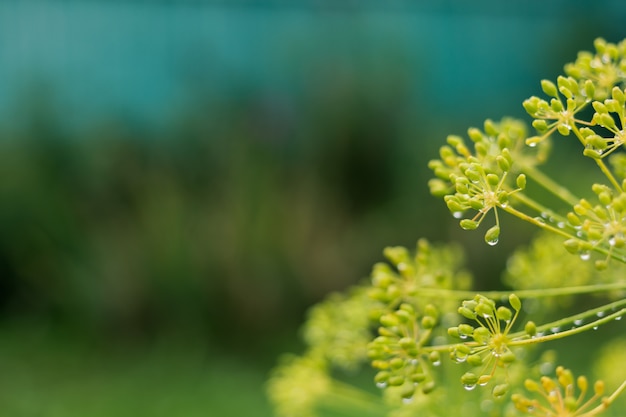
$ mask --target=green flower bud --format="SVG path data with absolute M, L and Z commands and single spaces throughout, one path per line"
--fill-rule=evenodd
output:
M 481 133 L 479 129 L 473 127 L 469 128 L 467 132 L 469 137 L 473 142 L 477 143 L 482 141 L 483 140 L 483 136 L 482 131 Z
M 487 343 L 491 336 L 491 335 L 488 329 L 484 327 L 477 327 L 474 331 L 472 335 L 473 339 L 478 343 L 483 345 Z
M 602 396 L 604 393 L 605 389 L 605 385 L 603 381 L 599 380 L 595 382 L 594 387 L 594 391 L 595 395 L 600 396 Z
M 580 226 L 582 223 L 579 217 L 574 214 L 573 212 L 569 212 L 567 215 L 568 222 L 573 226 Z
M 468 219 L 464 219 L 460 221 L 460 225 L 462 229 L 467 230 L 475 230 L 478 226 L 478 222 Z
M 548 130 L 549 128 L 547 123 L 546 120 L 542 119 L 534 119 L 532 123 L 533 128 L 534 128 L 539 132 L 544 132 Z
M 447 332 L 449 336 L 457 338 L 460 338 L 461 333 L 460 335 L 459 328 L 457 327 L 451 327 L 447 329 Z
M 399 325 L 400 321 L 396 315 L 392 314 L 386 314 L 382 316 L 381 315 L 380 322 L 381 324 L 386 327 L 394 327 Z
M 435 327 L 437 323 L 436 319 L 434 317 L 430 316 L 423 316 L 421 320 L 421 324 L 422 328 L 427 329 L 431 329 Z
M 492 394 L 495 398 L 500 398 L 504 396 L 509 390 L 509 385 L 507 384 L 500 384 L 493 387 Z
M 535 336 L 537 332 L 537 329 L 535 323 L 532 321 L 528 321 L 524 327 L 525 333 L 532 337 L 533 336 Z
M 475 311 L 477 315 L 483 317 L 483 318 L 492 317 L 494 316 L 493 311 L 493 307 L 490 305 L 486 303 L 480 303 L 476 306 Z
M 396 375 L 395 376 L 391 376 L 388 380 L 388 384 L 391 386 L 400 386 L 404 384 L 405 380 L 406 379 L 402 376 Z
M 416 342 L 413 338 L 407 337 L 402 337 L 398 342 L 401 348 L 407 350 L 411 348 L 415 347 Z
M 494 225 L 494 226 L 487 230 L 487 231 L 484 238 L 486 243 L 493 246 L 494 245 L 498 243 L 500 233 L 500 229 L 499 225 Z
M 478 380 L 478 376 L 471 372 L 467 372 L 461 376 L 461 381 L 464 385 L 469 386 L 474 386 L 477 384 Z
M 391 368 L 396 370 L 400 369 L 405 366 L 404 365 L 405 363 L 403 359 L 399 358 L 394 358 L 389 361 L 389 363 Z
M 439 352 L 437 351 L 432 351 L 431 353 L 430 351 L 429 358 L 430 362 L 434 364 L 439 364 L 441 361 L 441 357 Z
M 541 389 L 540 385 L 535 381 L 530 379 L 526 379 L 524 383 L 525 388 L 529 391 L 532 392 L 539 392 Z
M 593 103 L 592 101 L 592 106 L 596 112 L 597 113 L 602 114 L 606 114 L 608 113 L 608 109 L 607 108 L 603 103 L 598 101 L 594 101 Z
M 500 356 L 500 360 L 505 364 L 509 364 L 515 361 L 516 360 L 516 356 L 515 355 L 512 351 L 509 350 L 505 352 Z
M 500 181 L 500 178 L 495 174 L 487 174 L 486 179 L 487 179 L 487 183 L 492 186 L 497 186 Z
M 531 97 L 522 103 L 525 110 L 532 116 L 536 114 L 538 110 L 538 103 L 539 99 L 536 97 Z
M 476 318 L 476 313 L 468 308 L 463 306 L 461 307 L 459 307 L 458 310 L 457 310 L 459 314 L 468 319 L 473 320 Z
M 618 87 L 613 87 L 612 91 L 611 92 L 612 98 L 617 101 L 623 105 L 626 101 L 626 90 L 622 90 Z
M 471 326 L 467 324 L 461 324 L 458 326 L 458 330 L 461 337 L 466 336 L 471 336 L 473 333 L 474 332 L 474 328 Z
M 569 124 L 565 124 L 561 123 L 557 125 L 557 131 L 563 136 L 567 136 L 570 134 L 571 130 L 571 126 Z
M 375 375 L 374 380 L 377 383 L 386 383 L 389 379 L 391 375 L 391 373 L 387 371 L 380 371 Z
M 514 294 L 510 294 L 509 297 L 509 302 L 515 311 L 520 311 L 521 309 L 521 301 L 518 296 Z
M 563 111 L 564 110 L 562 102 L 556 99 L 551 99 L 550 103 L 550 107 L 552 110 L 553 111 L 558 113 Z
M 500 306 L 496 311 L 496 316 L 499 320 L 508 322 L 512 319 L 512 315 L 513 315 L 510 309 L 506 307 L 502 306 Z
M 500 155 L 499 154 L 496 158 L 496 163 L 497 161 L 498 166 L 502 171 L 506 172 L 510 170 L 510 164 L 508 160 L 502 156 Z M 497 183 L 493 185 L 497 185 Z
M 525 174 L 519 174 L 516 179 L 516 183 L 518 188 L 523 190 L 524 189 L 526 188 L 526 178 Z
M 434 381 L 429 381 L 422 386 L 422 391 L 424 394 L 428 394 L 432 392 L 436 387 L 436 385 Z
M 483 363 L 482 357 L 481 356 L 477 354 L 472 354 L 474 355 L 469 355 L 467 358 L 467 363 L 472 366 L 475 367 L 481 366 Z
M 416 383 L 420 383 L 424 381 L 426 378 L 426 374 L 425 374 L 422 372 L 417 372 L 412 374 L 411 374 L 410 378 L 412 382 Z
M 595 93 L 595 87 L 594 83 L 590 80 L 586 80 L 584 86 L 584 88 L 585 94 L 588 99 L 592 99 L 594 97 Z
M 552 97 L 558 97 L 557 89 L 556 85 L 552 82 L 544 79 L 545 80 L 541 80 L 541 87 L 545 94 Z

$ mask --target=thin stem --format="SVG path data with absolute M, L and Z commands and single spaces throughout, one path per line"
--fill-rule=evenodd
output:
M 593 158 L 596 163 L 602 172 L 617 191 L 621 192 L 622 189 L 619 183 L 615 178 L 601 158 Z M 584 141 L 582 136 L 578 128 L 575 123 L 572 129 L 573 133 L 575 134 L 584 147 Z
M 621 283 L 599 284 L 594 285 L 539 289 L 512 291 L 472 291 L 454 290 L 435 288 L 420 288 L 417 296 L 435 296 L 448 299 L 460 300 L 465 299 L 471 299 L 479 293 L 487 298 L 496 299 L 506 299 L 511 293 L 515 293 L 519 298 L 533 298 L 563 296 L 567 295 L 588 294 L 600 292 L 606 292 L 614 290 L 626 289 L 626 282 Z
M 538 227 L 542 229 L 547 230 L 560 235 L 567 238 L 576 238 L 575 236 L 563 230 L 553 226 L 549 224 L 542 220 L 539 220 L 528 215 L 509 205 L 503 208 L 503 209 L 509 213 Z
M 516 346 L 532 344 L 555 340 L 578 334 L 591 329 L 596 328 L 600 325 L 607 323 L 626 314 L 626 308 L 622 308 L 621 310 L 589 323 L 572 329 L 543 336 L 520 340 L 513 340 L 509 342 L 509 346 Z M 566 322 L 571 322 L 570 317 Z
M 577 205 L 580 199 L 574 195 L 567 189 L 554 181 L 542 172 L 531 165 L 521 167 L 522 171 L 529 177 L 545 189 L 563 201 L 572 206 Z
M 563 216 L 546 207 L 522 193 L 511 193 L 510 196 L 526 206 L 540 213 L 546 213 L 552 217 L 560 221 L 566 222 L 568 220 Z
M 563 230 L 535 218 L 531 217 L 524 213 L 510 206 L 502 207 L 507 212 L 540 228 L 560 235 L 569 239 L 575 239 L 579 240 L 581 239 Z M 590 249 L 594 251 L 623 263 L 626 263 L 626 257 L 623 256 L 601 246 L 594 246 Z
M 342 407 L 348 407 L 352 408 L 356 407 L 364 411 L 369 411 L 368 414 L 375 415 L 382 415 L 389 411 L 389 410 L 381 400 L 381 398 L 351 385 L 333 379 L 331 388 L 321 401 L 322 404 L 335 409 Z

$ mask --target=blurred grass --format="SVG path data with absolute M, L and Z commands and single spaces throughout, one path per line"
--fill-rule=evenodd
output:
M 235 356 L 223 351 L 214 351 L 194 341 L 162 340 L 149 347 L 108 344 L 93 344 L 73 335 L 61 334 L 58 330 L 31 324 L 19 326 L 3 326 L 0 330 L 0 402 L 3 415 L 18 417 L 113 416 L 187 417 L 202 416 L 271 416 L 271 411 L 264 397 L 264 382 L 268 372 L 255 358 Z

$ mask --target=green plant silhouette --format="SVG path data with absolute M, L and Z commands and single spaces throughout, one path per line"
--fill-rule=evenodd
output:
M 471 274 L 465 270 L 462 250 L 454 244 L 439 245 L 420 239 L 414 252 L 402 247 L 388 247 L 383 252 L 388 262 L 375 264 L 369 280 L 340 294 L 334 294 L 312 308 L 303 329 L 307 348 L 303 355 L 287 357 L 272 371 L 267 390 L 279 416 L 314 416 L 329 411 L 360 415 L 421 416 L 487 415 L 502 416 L 588 417 L 598 415 L 621 415 L 619 394 L 626 389 L 620 321 L 626 311 L 624 268 L 626 263 L 626 157 L 622 150 L 626 137 L 626 39 L 616 45 L 597 38 L 594 52 L 581 52 L 556 81 L 541 81 L 542 95 L 529 98 L 522 104 L 532 119 L 532 128 L 516 119 L 486 120 L 482 129 L 469 128 L 466 139 L 452 134 L 429 165 L 435 176 L 428 182 L 432 195 L 440 197 L 464 230 L 483 229 L 485 243 L 495 246 L 506 231 L 500 219 L 506 213 L 540 229 L 529 247 L 518 249 L 509 259 L 502 281 L 511 291 L 473 291 Z M 571 184 L 562 184 L 541 168 L 549 167 L 551 150 L 565 140 L 579 141 L 582 149 L 573 164 L 589 158 L 598 169 L 599 179 L 580 197 L 568 188 L 585 178 L 573 178 Z M 613 329 L 598 353 L 595 330 L 610 323 Z M 564 340 L 574 347 L 585 366 L 561 363 L 569 357 Z M 365 384 L 353 374 L 359 370 L 371 381 Z M 599 375 L 574 377 L 581 370 Z

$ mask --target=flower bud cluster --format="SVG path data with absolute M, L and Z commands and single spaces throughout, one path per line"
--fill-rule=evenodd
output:
M 365 287 L 353 287 L 350 292 L 331 294 L 323 301 L 316 305 L 309 311 L 307 320 L 303 328 L 303 338 L 314 354 L 324 358 L 332 365 L 348 369 L 353 369 L 367 359 L 367 346 L 373 336 L 371 331 L 372 323 L 371 312 L 376 310 L 378 304 L 369 298 Z
M 609 405 L 603 398 L 605 387 L 603 381 L 596 381 L 592 388 L 594 393 L 590 398 L 586 400 L 589 384 L 587 378 L 583 376 L 576 378 L 569 369 L 559 366 L 556 370 L 556 378 L 551 378 L 544 376 L 538 381 L 527 379 L 524 384 L 526 390 L 540 398 L 530 399 L 519 394 L 514 394 L 511 398 L 516 408 L 526 414 L 539 417 L 568 416 L 592 417 L 603 411 Z
M 618 87 L 614 87 L 611 91 L 611 98 L 604 99 L 604 102 L 594 101 L 592 105 L 595 111 L 591 121 L 591 125 L 603 127 L 606 132 L 598 132 L 588 127 L 580 129 L 581 140 L 585 148 L 584 155 L 597 159 L 603 158 L 609 155 L 622 146 L 626 141 L 626 133 L 623 128 L 626 124 L 626 110 L 625 106 L 626 98 L 626 91 Z
M 429 340 L 432 330 L 437 323 L 439 314 L 437 308 L 430 304 L 424 307 L 424 314 L 420 316 L 412 305 L 403 302 L 396 311 L 382 315 L 380 319 L 379 336 L 370 343 L 368 349 L 369 356 L 372 360 L 372 366 L 379 371 L 375 376 L 375 382 L 380 388 L 393 387 L 400 389 L 402 398 L 411 399 L 418 390 L 426 394 L 431 392 L 436 385 L 429 372 L 429 366 L 438 366 L 442 362 L 438 352 L 425 353 L 422 349 Z
M 576 61 L 565 66 L 565 73 L 573 78 L 580 79 L 591 80 L 595 86 L 594 95 L 588 96 L 594 100 L 603 100 L 608 97 L 613 87 L 617 85 L 623 84 L 626 77 L 626 39 L 616 44 L 610 43 L 600 37 L 594 41 L 595 53 L 584 51 L 579 53 Z
M 617 282 L 623 281 L 626 276 L 626 265 L 619 262 L 613 262 L 607 270 L 599 271 L 592 262 L 575 262 L 567 254 L 563 244 L 563 237 L 549 232 L 540 232 L 527 247 L 517 249 L 507 262 L 507 267 L 504 273 L 503 282 L 512 288 L 519 290 L 554 288 L 565 286 L 579 286 Z M 541 308 L 534 312 L 533 316 L 539 320 L 546 318 L 557 308 L 569 307 L 574 300 L 575 296 L 561 296 L 559 297 L 547 297 L 535 302 L 541 304 Z M 580 242 L 580 248 L 577 243 L 574 248 L 584 260 L 591 256 L 590 252 L 583 250 L 584 244 Z M 612 297 L 623 297 L 624 293 L 620 291 L 615 291 Z
M 624 248 L 626 244 L 626 192 L 622 191 L 617 192 L 604 184 L 593 184 L 592 189 L 599 203 L 594 205 L 584 198 L 573 207 L 573 212 L 568 213 L 567 218 L 570 224 L 576 228 L 579 238 L 568 239 L 565 243 L 565 247 L 569 252 L 581 255 L 582 259 L 588 259 L 590 251 L 597 247 L 607 247 L 607 258 L 595 262 L 595 267 L 601 270 L 606 269 L 609 256 L 624 252 Z M 626 179 L 622 186 L 626 188 Z
M 467 271 L 461 269 L 464 255 L 461 249 L 452 245 L 437 247 L 432 245 L 425 239 L 420 239 L 417 243 L 417 249 L 413 255 L 406 247 L 385 247 L 384 254 L 391 264 L 385 263 L 378 263 L 374 265 L 371 275 L 372 287 L 369 291 L 369 296 L 374 300 L 382 303 L 386 306 L 396 306 L 404 302 L 409 302 L 416 306 L 416 298 L 426 303 L 433 302 L 432 297 L 420 295 L 420 290 L 424 288 L 451 289 L 468 289 L 471 285 L 471 277 Z M 438 300 L 438 304 L 442 308 L 446 307 Z
M 314 417 L 316 404 L 320 398 L 326 396 L 331 388 L 331 381 L 324 362 L 318 358 L 308 355 L 300 357 L 292 356 L 284 357 L 280 365 L 273 370 L 269 380 L 267 390 L 269 398 L 275 406 L 277 416 L 282 417 L 293 416 Z
M 548 80 L 542 80 L 541 85 L 543 92 L 551 98 L 549 102 L 541 98 L 533 96 L 523 102 L 523 107 L 534 120 L 532 124 L 540 135 L 526 139 L 526 144 L 533 147 L 542 142 L 557 130 L 563 136 L 568 136 L 577 123 L 586 123 L 576 118 L 576 114 L 588 104 L 593 96 L 595 87 L 592 81 L 587 80 L 580 83 L 572 77 L 558 76 L 556 85 Z
M 511 119 L 503 119 L 499 124 L 487 119 L 484 125 L 484 131 L 474 128 L 468 129 L 468 136 L 473 141 L 473 153 L 460 136 L 451 135 L 447 139 L 448 145 L 440 148 L 440 159 L 429 161 L 429 167 L 437 177 L 429 181 L 430 190 L 433 195 L 443 197 L 449 209 L 455 217 L 460 218 L 469 210 L 478 212 L 473 218 L 461 220 L 460 226 L 469 231 L 477 228 L 486 214 L 497 207 L 506 207 L 509 203 L 509 197 L 514 193 L 525 188 L 526 176 L 518 171 L 525 164 L 535 164 L 544 158 L 530 157 L 523 145 L 526 134 L 525 126 L 519 121 Z M 491 244 L 497 243 L 500 230 L 497 222 L 486 234 L 484 239 Z
M 493 380 L 497 368 L 505 368 L 514 362 L 516 357 L 509 345 L 514 339 L 509 337 L 510 330 L 521 308 L 521 301 L 515 294 L 511 294 L 508 299 L 513 310 L 504 306 L 496 306 L 495 301 L 479 294 L 474 299 L 464 301 L 457 311 L 461 315 L 475 324 L 468 324 L 464 323 L 448 329 L 448 335 L 465 341 L 450 348 L 450 358 L 457 362 L 466 362 L 474 368 L 480 370 L 467 372 L 460 379 L 466 389 L 470 390 L 478 386 L 485 386 Z M 503 396 L 509 388 L 507 384 L 494 385 L 492 392 L 495 397 Z

